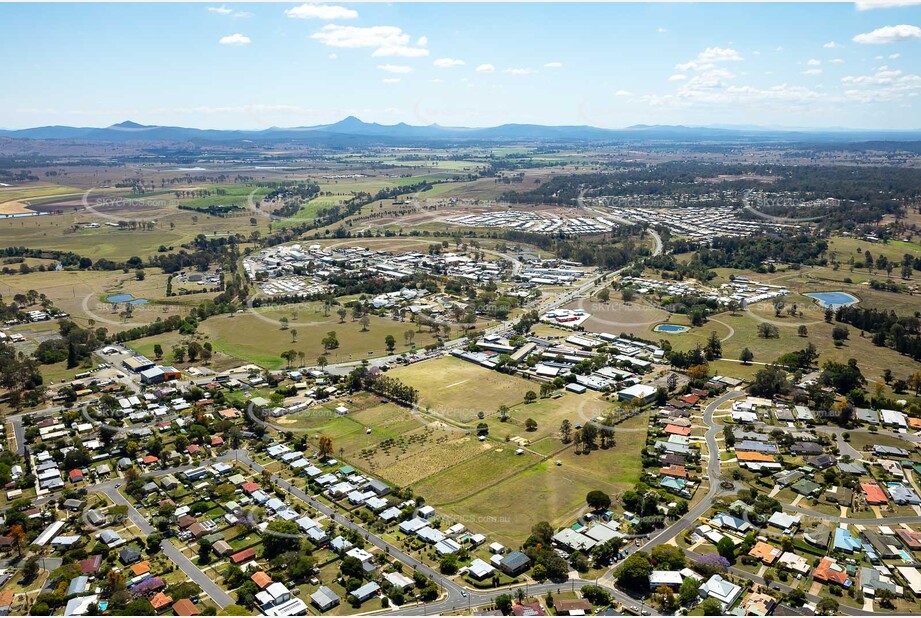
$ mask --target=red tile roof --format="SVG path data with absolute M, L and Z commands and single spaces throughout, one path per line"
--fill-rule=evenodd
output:
M 169 596 L 162 592 L 159 592 L 153 596 L 150 601 L 155 610 L 159 611 L 165 608 L 169 605 L 173 603 L 173 599 Z
M 262 571 L 258 571 L 251 576 L 252 581 L 261 589 L 262 589 L 269 585 L 273 580 L 266 572 Z
M 102 559 L 101 555 L 95 555 L 91 557 L 80 561 L 79 564 L 82 574 L 86 575 L 96 573 L 100 567 Z
M 255 548 L 248 548 L 232 555 L 230 559 L 232 563 L 237 564 L 251 559 L 255 557 L 256 553 Z
M 672 465 L 660 468 L 660 474 L 679 478 L 688 478 L 688 474 L 686 468 L 680 465 Z
M 861 489 L 865 496 L 867 503 L 871 505 L 877 505 L 888 504 L 888 499 L 885 493 L 881 487 L 874 483 L 861 483 Z
M 173 604 L 172 609 L 177 616 L 194 616 L 200 614 L 200 612 L 196 606 L 188 599 L 180 599 Z
M 823 558 L 812 574 L 814 579 L 821 582 L 830 584 L 832 583 L 844 586 L 849 578 L 845 570 L 836 563 L 833 559 L 827 558 Z

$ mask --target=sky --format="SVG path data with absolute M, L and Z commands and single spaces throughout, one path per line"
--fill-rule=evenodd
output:
M 598 4 L 376 3 L 0 4 L 0 128 L 20 128 L 45 125 L 106 126 L 121 121 L 206 128 L 257 129 L 325 124 L 353 115 L 369 122 L 478 127 L 510 123 L 571 124 L 615 128 L 641 124 L 891 129 L 921 129 L 921 0 L 863 0 L 857 3 L 695 3 Z

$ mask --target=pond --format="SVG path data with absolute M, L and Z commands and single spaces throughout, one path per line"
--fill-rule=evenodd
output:
M 671 324 L 660 324 L 654 327 L 654 332 L 667 333 L 681 333 L 689 331 L 690 327 L 681 325 Z
M 859 302 L 858 298 L 846 292 L 820 292 L 818 293 L 808 293 L 804 295 L 814 299 L 822 306 L 828 308 L 835 309 L 842 306 L 846 306 L 855 304 Z
M 148 299 L 136 298 L 131 294 L 125 293 L 123 294 L 119 294 L 108 296 L 105 301 L 112 303 L 126 303 L 135 305 L 148 303 Z

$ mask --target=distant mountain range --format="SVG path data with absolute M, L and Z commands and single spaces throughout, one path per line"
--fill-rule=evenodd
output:
M 858 130 L 850 129 L 793 129 L 746 126 L 724 127 L 695 127 L 679 125 L 636 125 L 620 129 L 605 129 L 585 125 L 553 126 L 530 124 L 507 124 L 484 128 L 444 127 L 436 124 L 421 126 L 404 124 L 386 125 L 364 122 L 353 115 L 333 124 L 284 128 L 274 127 L 260 131 L 203 129 L 167 126 L 145 125 L 127 121 L 103 128 L 87 127 L 47 126 L 16 130 L 0 130 L 0 137 L 23 139 L 119 142 L 138 141 L 183 142 L 301 141 L 306 142 L 348 144 L 481 141 L 648 141 L 653 140 L 687 142 L 777 141 L 786 142 L 819 141 L 849 142 L 884 141 L 921 141 L 921 130 L 905 131 Z

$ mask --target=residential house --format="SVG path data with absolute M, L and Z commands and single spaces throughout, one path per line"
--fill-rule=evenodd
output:
M 725 579 L 720 574 L 714 574 L 703 584 L 699 587 L 699 594 L 704 598 L 714 598 L 720 602 L 724 611 L 728 610 L 738 599 L 742 591 L 741 587 Z

